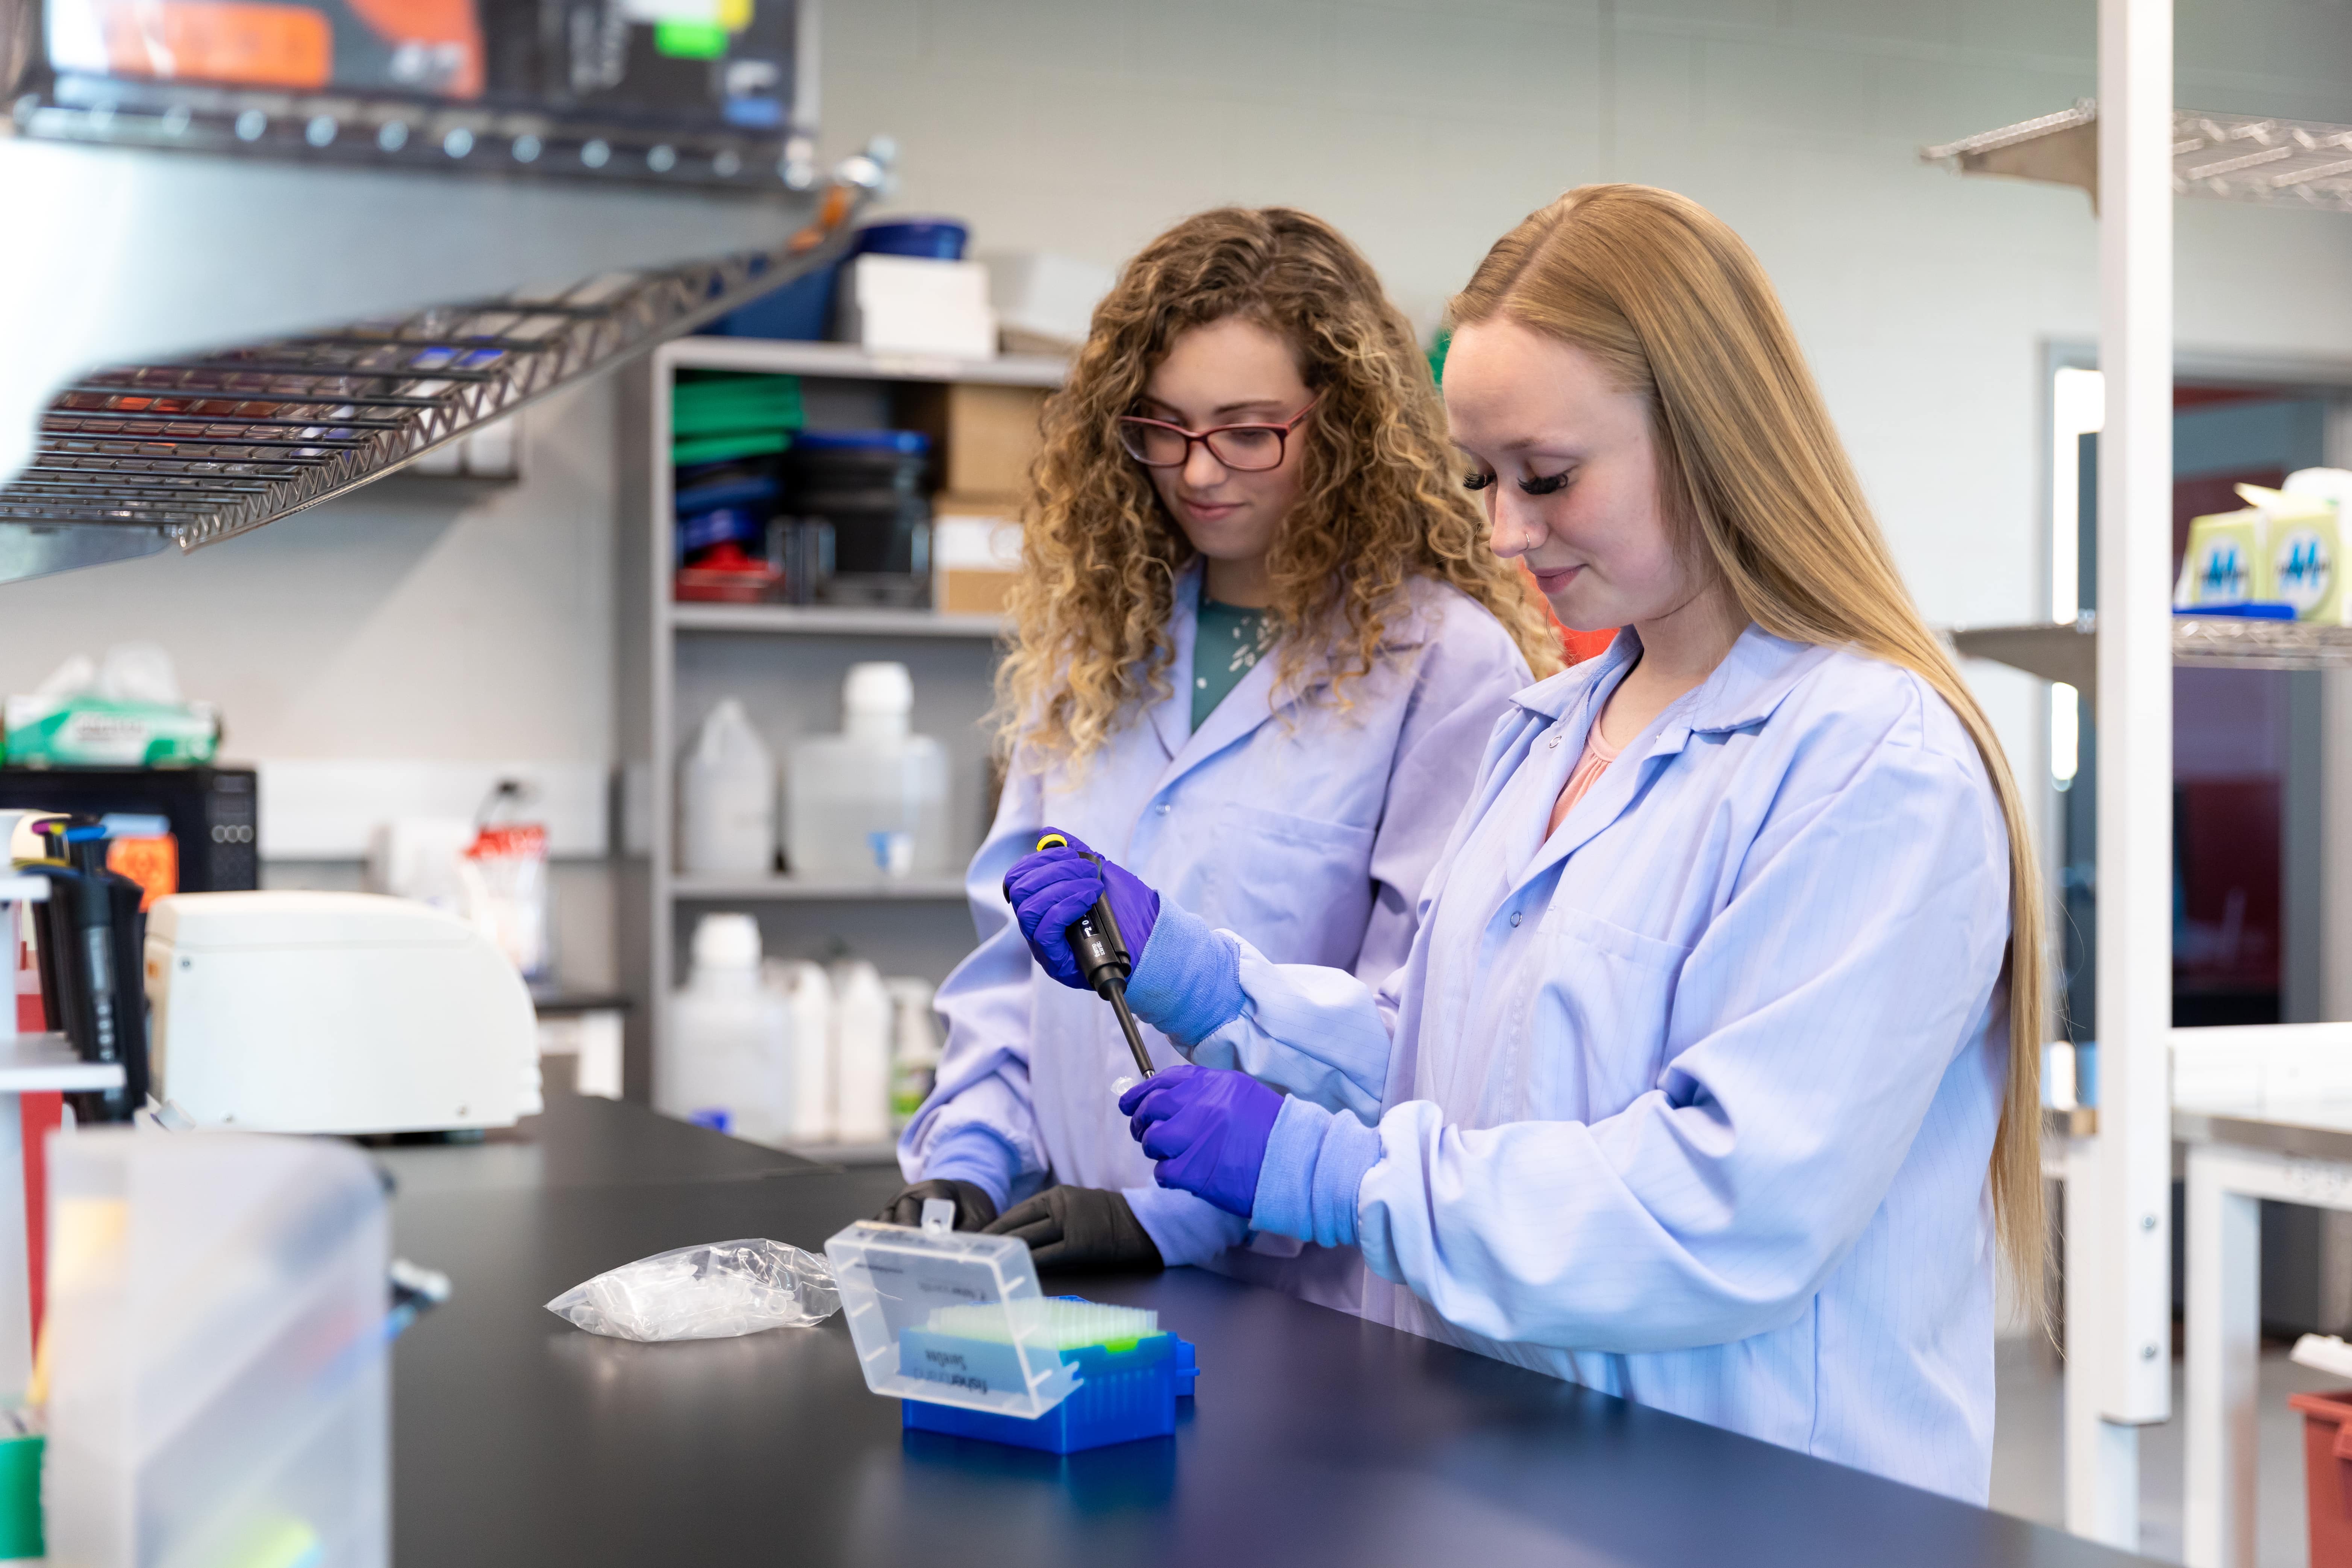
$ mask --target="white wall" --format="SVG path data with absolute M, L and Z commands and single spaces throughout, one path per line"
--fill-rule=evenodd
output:
M 1383 4 L 1167 0 L 839 0 L 826 11 L 826 120 L 840 142 L 887 131 L 903 147 L 901 207 L 961 215 L 986 248 L 1046 247 L 1113 264 L 1177 216 L 1221 202 L 1299 205 L 1331 219 L 1366 248 L 1402 304 L 1428 329 L 1495 237 L 1566 187 L 1608 178 L 1666 184 L 1707 204 L 1743 232 L 1773 274 L 1907 575 L 1933 623 L 1982 624 L 2037 617 L 2047 609 L 2041 346 L 2096 336 L 2095 226 L 2082 193 L 2011 182 L 1961 180 L 1916 162 L 1916 148 L 2050 111 L 2095 91 L 2095 8 L 2089 0 L 1397 0 Z M 2352 356 L 2352 217 L 2184 201 L 2179 207 L 2179 312 L 2184 344 Z M 2352 7 L 2181 0 L 2177 43 L 2184 105 L 2352 121 Z M 2044 766 L 2039 683 L 1982 664 L 1969 670 L 2023 771 Z
M 2028 618 L 2044 610 L 2041 347 L 2095 335 L 2095 225 L 2079 192 L 1957 178 L 1916 163 L 1915 148 L 2057 108 L 2094 89 L 2090 0 L 1622 0 L 1617 4 L 1423 0 L 1384 5 L 1273 0 L 832 0 L 825 12 L 826 119 L 838 152 L 879 131 L 899 138 L 905 184 L 896 205 L 966 216 L 986 247 L 1041 247 L 1114 263 L 1176 216 L 1215 202 L 1293 203 L 1328 216 L 1359 240 L 1424 327 L 1496 236 L 1567 185 L 1610 177 L 1670 184 L 1717 208 L 1751 240 L 1775 277 L 1928 617 L 1949 625 Z M 599 387 L 528 414 L 525 484 L 462 511 L 361 496 L 212 550 L 0 588 L 0 689 L 21 689 L 71 650 L 147 635 L 176 652 L 189 689 L 224 703 L 238 757 L 609 760 L 612 751 L 610 393 Z M 2184 201 L 2179 209 L 2179 318 L 2184 345 L 2352 357 L 2352 217 Z M 2352 121 L 2352 7 L 2182 0 L 2178 42 L 2184 104 Z M 2042 762 L 2038 689 L 2022 676 L 1973 669 L 2023 770 Z

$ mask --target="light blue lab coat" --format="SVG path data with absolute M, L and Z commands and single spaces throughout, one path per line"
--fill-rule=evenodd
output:
M 1281 961 L 1332 966 L 1376 982 L 1402 964 L 1412 940 L 1420 889 L 1469 793 L 1486 736 L 1529 673 L 1511 637 L 1488 612 L 1454 589 L 1417 579 L 1387 636 L 1397 655 L 1340 689 L 1348 706 L 1278 694 L 1276 654 L 1261 658 L 1194 732 L 1191 690 L 1200 570 L 1181 574 L 1173 594 L 1171 690 L 1081 765 L 1015 766 L 967 881 L 979 944 L 937 993 L 949 1034 L 934 1091 L 901 1136 L 900 1162 L 908 1180 L 945 1176 L 978 1182 L 1002 1206 L 1051 1182 L 1124 1190 L 1168 1263 L 1209 1262 L 1248 1238 L 1246 1224 L 1186 1194 L 1160 1188 L 1117 1108 L 1117 1081 L 1136 1072 L 1109 1006 L 1097 995 L 1045 980 L 1031 959 L 1002 893 L 1001 879 L 1047 825 L 1061 827 Z M 1327 1304 L 1352 1308 L 1359 1267 L 1353 1249 L 1276 1266 L 1301 1250 L 1297 1241 L 1268 1237 L 1256 1256 L 1224 1258 L 1228 1270 L 1283 1283 Z M 1160 1066 L 1181 1059 L 1162 1036 L 1144 1030 Z
M 1258 1228 L 1362 1248 L 1365 1314 L 1596 1388 L 1975 1502 L 1987 1496 L 1993 1415 L 1994 1231 L 1987 1177 L 2010 1048 L 2001 972 L 2009 929 L 2006 828 L 1978 752 L 1948 706 L 1914 675 L 1853 653 L 1791 644 L 1750 627 L 1715 673 L 1632 742 L 1547 841 L 1545 825 L 1598 711 L 1639 649 L 1629 632 L 1605 655 L 1520 694 L 1489 741 L 1474 797 L 1425 892 L 1421 927 L 1406 964 L 1376 993 L 1354 976 L 1281 963 L 1210 921 L 1163 911 L 1129 994 L 1205 1066 L 1240 1067 L 1288 1090 L 1255 1194 Z

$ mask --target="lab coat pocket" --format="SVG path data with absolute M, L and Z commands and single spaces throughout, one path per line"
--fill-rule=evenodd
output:
M 1237 932 L 1273 962 L 1345 967 L 1353 964 L 1371 908 L 1370 861 L 1375 836 L 1371 829 L 1228 802 L 1215 818 L 1224 846 L 1207 885 L 1213 908 L 1201 911 L 1212 923 Z
M 1663 1068 L 1675 987 L 1689 949 L 1613 924 L 1579 908 L 1554 905 L 1538 927 L 1544 963 L 1531 1019 L 1528 1111 L 1538 1118 L 1590 1121 L 1618 1113 L 1654 1087 Z

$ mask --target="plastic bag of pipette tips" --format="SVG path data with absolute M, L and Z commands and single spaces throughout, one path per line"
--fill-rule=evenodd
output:
M 693 1246 L 657 1254 L 605 1272 L 566 1291 L 546 1304 L 547 1310 L 592 1333 L 646 1342 L 732 1337 L 779 1328 L 813 1326 L 834 1315 L 841 1303 L 826 1259 L 782 1242 L 753 1238 Z

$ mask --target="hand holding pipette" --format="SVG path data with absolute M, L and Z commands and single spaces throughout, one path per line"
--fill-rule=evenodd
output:
M 1147 942 L 1159 909 L 1159 896 L 1141 881 L 1059 830 L 1049 829 L 1038 839 L 1035 852 L 1016 863 L 1004 880 L 1004 889 L 1023 932 L 1045 968 L 1065 984 L 1094 990 L 1111 1004 L 1141 1077 L 1150 1078 L 1154 1070 L 1126 999 L 1125 986 L 1134 969 L 1134 955 Z

